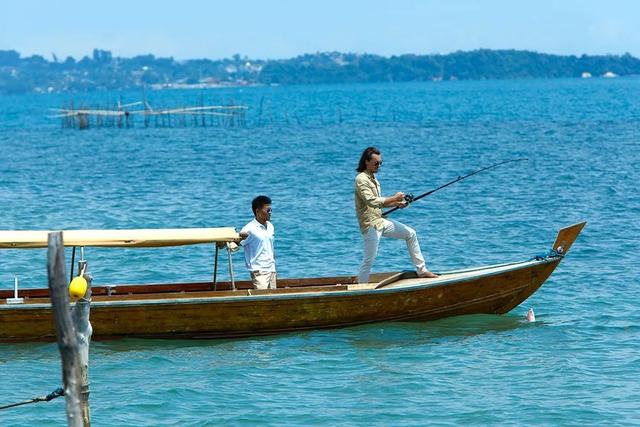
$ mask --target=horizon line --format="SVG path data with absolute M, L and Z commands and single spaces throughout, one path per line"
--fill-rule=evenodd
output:
M 564 57 L 580 57 L 584 56 L 595 57 L 621 57 L 628 56 L 639 59 L 628 51 L 621 53 L 591 54 L 590 53 L 572 54 L 551 53 L 547 52 L 526 49 L 504 48 L 497 49 L 487 48 L 474 48 L 476 49 L 464 50 L 461 49 L 444 53 L 399 53 L 390 55 L 386 55 L 366 52 L 362 53 L 336 50 L 330 51 L 326 51 L 306 52 L 293 56 L 277 58 L 260 58 L 256 57 L 252 58 L 244 54 L 236 53 L 229 57 L 220 57 L 216 58 L 208 57 L 194 57 L 181 59 L 177 59 L 173 56 L 161 56 L 151 53 L 142 53 L 131 56 L 113 56 L 114 59 L 130 59 L 147 56 L 152 56 L 156 59 L 171 59 L 178 62 L 197 60 L 221 61 L 235 58 L 237 55 L 241 60 L 274 61 L 288 60 L 310 55 L 321 55 L 334 54 L 364 56 L 371 56 L 389 59 L 394 57 L 411 56 L 446 56 L 459 53 L 470 53 L 482 51 L 499 52 L 517 52 Z M 49 55 L 53 61 L 49 61 L 46 55 L 35 53 L 25 57 L 21 52 L 15 49 L 0 49 L 0 52 L 14 52 L 18 53 L 20 59 L 26 59 L 34 57 L 41 57 L 49 62 L 55 62 L 72 58 L 76 61 L 80 61 L 85 58 L 92 58 L 95 51 L 107 52 L 113 55 L 112 51 L 108 49 L 98 48 L 93 48 L 93 51 L 78 58 L 72 55 L 67 55 L 62 58 L 58 58 L 53 51 Z

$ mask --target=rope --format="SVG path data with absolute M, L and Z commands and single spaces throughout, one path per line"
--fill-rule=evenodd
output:
M 533 259 L 533 260 L 540 261 L 555 257 L 563 258 L 565 256 L 563 252 L 562 251 L 558 251 L 554 249 L 550 249 L 547 253 L 540 255 L 536 255 Z
M 7 405 L 3 406 L 0 406 L 0 410 L 23 405 L 45 401 L 47 402 L 64 395 L 64 391 L 61 387 L 51 393 L 45 396 L 37 397 L 33 399 L 17 403 Z

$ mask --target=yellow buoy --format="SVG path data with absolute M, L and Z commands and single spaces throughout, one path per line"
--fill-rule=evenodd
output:
M 87 290 L 88 285 L 86 279 L 81 276 L 76 276 L 69 285 L 69 293 L 71 297 L 77 299 L 82 298 L 85 294 Z

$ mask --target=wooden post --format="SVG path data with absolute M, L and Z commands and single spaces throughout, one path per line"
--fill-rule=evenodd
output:
M 88 129 L 89 127 L 89 115 L 85 113 L 81 113 L 77 114 L 79 126 L 79 129 Z
M 47 265 L 50 294 L 58 345 L 61 354 L 63 377 L 63 386 L 65 393 L 66 406 L 68 425 L 82 427 L 83 423 L 81 403 L 81 365 L 79 355 L 78 341 L 73 326 L 71 317 L 65 268 L 64 249 L 62 232 L 48 233 L 48 260 Z
M 81 380 L 81 401 L 84 426 L 90 426 L 89 385 L 88 369 L 89 361 L 89 349 L 92 332 L 92 326 L 89 320 L 91 295 L 91 276 L 87 274 L 87 262 L 82 258 L 78 263 L 78 269 L 81 273 L 87 282 L 87 290 L 84 296 L 77 301 L 72 312 L 72 316 L 79 347 L 79 353 Z

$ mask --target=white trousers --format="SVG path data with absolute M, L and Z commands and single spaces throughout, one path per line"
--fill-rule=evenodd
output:
M 251 272 L 251 276 L 253 285 L 258 289 L 277 289 L 276 276 L 276 272 L 265 272 L 255 271 Z
M 402 239 L 406 242 L 409 254 L 416 269 L 420 272 L 426 270 L 425 261 L 421 251 L 415 230 L 397 221 L 387 219 L 383 219 L 384 223 L 384 227 L 382 231 L 378 230 L 371 226 L 364 235 L 364 257 L 358 275 L 358 283 L 368 283 L 370 272 L 378 252 L 379 242 L 382 236 L 397 239 Z

